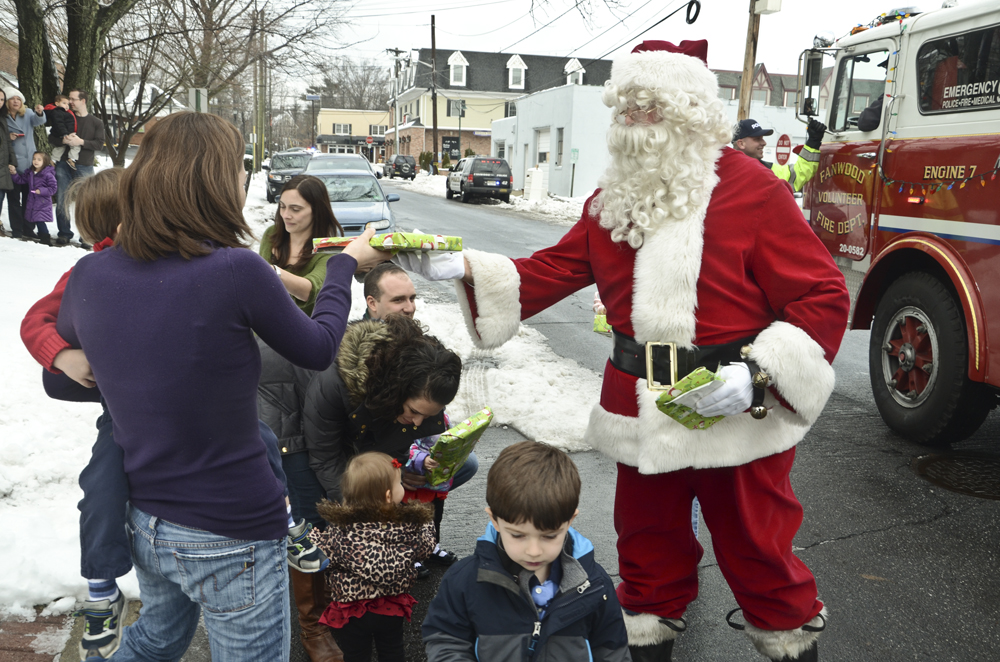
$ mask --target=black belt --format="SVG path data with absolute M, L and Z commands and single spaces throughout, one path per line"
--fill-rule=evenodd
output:
M 651 343 L 649 348 L 654 381 L 664 386 L 672 386 L 676 379 L 682 378 L 699 367 L 705 367 L 715 372 L 720 364 L 743 362 L 749 367 L 754 389 L 751 411 L 755 419 L 766 417 L 766 410 L 763 406 L 764 394 L 770 378 L 747 356 L 743 356 L 741 351 L 752 344 L 755 335 L 725 344 L 686 348 L 677 347 L 674 343 Z M 632 338 L 613 331 L 614 342 L 610 361 L 618 370 L 642 379 L 647 379 L 647 344 L 639 343 Z
M 741 348 L 752 343 L 755 337 L 750 337 L 725 344 L 688 348 L 676 347 L 677 365 L 675 375 L 680 379 L 699 367 L 705 367 L 715 372 L 720 363 L 745 362 L 740 353 Z M 614 343 L 611 358 L 612 364 L 621 371 L 643 379 L 647 379 L 646 345 L 615 331 L 613 333 Z M 672 352 L 669 344 L 651 346 L 654 380 L 665 385 L 672 385 Z

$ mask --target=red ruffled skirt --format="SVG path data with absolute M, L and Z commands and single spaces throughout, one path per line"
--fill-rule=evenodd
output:
M 369 612 L 389 616 L 404 616 L 408 622 L 411 617 L 413 605 L 417 604 L 417 600 L 408 593 L 398 595 L 378 597 L 374 599 L 343 603 L 334 601 L 328 606 L 318 621 L 332 628 L 343 628 L 351 617 L 358 618 Z

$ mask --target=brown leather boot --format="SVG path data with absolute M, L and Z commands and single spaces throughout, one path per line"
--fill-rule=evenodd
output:
M 301 632 L 301 642 L 312 662 L 344 662 L 343 653 L 334 640 L 329 627 L 318 621 L 329 603 L 325 589 L 325 572 L 308 574 L 289 568 L 290 578 L 293 588 Z

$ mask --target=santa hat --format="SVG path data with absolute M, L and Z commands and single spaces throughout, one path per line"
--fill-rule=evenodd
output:
M 707 40 L 683 41 L 678 46 L 667 41 L 642 41 L 630 54 L 614 59 L 609 84 L 617 89 L 638 88 L 654 90 L 678 90 L 710 97 L 717 97 L 718 85 L 715 75 L 707 68 Z

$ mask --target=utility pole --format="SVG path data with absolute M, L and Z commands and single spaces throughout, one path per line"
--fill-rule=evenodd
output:
M 387 49 L 385 50 L 394 54 L 394 73 L 393 88 L 394 90 L 392 106 L 394 132 L 394 145 L 393 154 L 399 154 L 398 114 L 399 75 L 400 67 L 399 56 L 404 52 L 400 49 Z
M 760 14 L 755 12 L 756 0 L 750 0 L 749 10 L 750 14 L 747 37 L 743 72 L 740 87 L 740 95 L 738 111 L 738 122 L 748 118 L 752 94 L 753 80 L 760 21 Z
M 438 152 L 438 107 L 436 89 L 436 79 L 437 75 L 436 58 L 435 15 L 431 15 L 431 40 L 432 44 L 431 63 L 432 115 L 433 127 L 432 132 L 433 148 L 432 169 L 437 172 Z
M 460 100 L 458 105 L 459 105 L 458 132 L 458 153 L 459 151 L 458 159 L 462 159 L 463 155 L 461 147 L 461 123 L 466 107 L 466 103 L 464 100 Z

